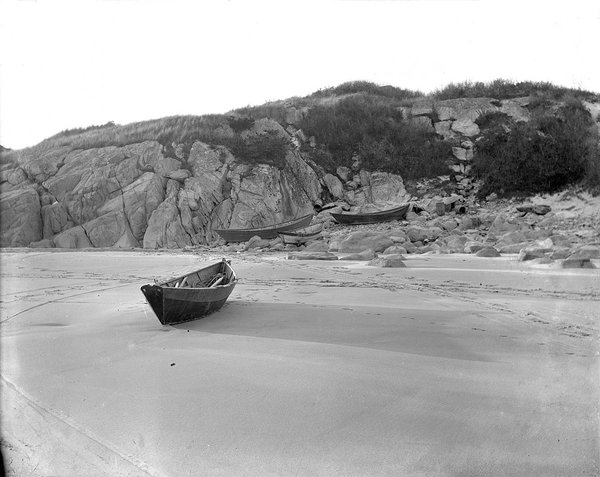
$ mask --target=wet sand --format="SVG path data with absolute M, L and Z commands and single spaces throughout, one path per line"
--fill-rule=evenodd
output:
M 600 472 L 598 403 L 599 389 L 600 270 L 557 270 L 515 262 L 514 258 L 486 259 L 462 255 L 409 256 L 403 269 L 372 268 L 358 262 L 286 261 L 284 255 L 233 255 L 230 259 L 241 280 L 222 310 L 204 319 L 172 327 L 161 326 L 138 288 L 154 279 L 189 271 L 222 257 L 214 254 L 94 251 L 6 251 L 1 252 L 1 375 L 2 443 L 5 462 L 15 475 L 103 476 L 126 475 L 405 475 L 409 476 L 502 475 L 596 475 Z

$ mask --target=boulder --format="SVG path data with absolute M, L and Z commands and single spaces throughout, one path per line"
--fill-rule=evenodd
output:
M 414 244 L 409 241 L 408 241 L 404 243 L 403 246 L 409 254 L 412 253 L 418 253 L 418 249 Z
M 401 231 L 393 230 L 388 233 L 389 238 L 391 239 L 394 244 L 401 244 L 405 243 L 408 239 L 405 233 Z
M 342 256 L 338 260 L 355 261 L 368 261 L 374 259 L 376 254 L 372 249 L 367 249 L 360 252 Z
M 473 150 L 471 149 L 466 149 L 462 147 L 452 147 L 452 151 L 453 155 L 457 160 L 462 161 L 471 161 L 473 158 Z M 465 170 L 462 168 L 461 172 Z
M 442 235 L 443 231 L 438 227 L 429 227 L 413 226 L 409 226 L 406 230 L 406 234 L 408 239 L 413 243 L 418 242 L 422 242 L 426 240 L 432 241 L 436 239 Z
M 551 251 L 550 249 L 533 247 L 530 247 L 520 250 L 519 255 L 517 259 L 519 261 L 526 261 L 543 258 Z
M 557 247 L 551 252 L 550 257 L 553 260 L 562 260 L 567 258 L 571 255 L 571 251 L 569 248 L 565 247 Z
M 453 219 L 450 219 L 446 220 L 442 220 L 440 224 L 441 228 L 447 231 L 451 231 L 456 229 L 458 227 L 458 223 Z
M 383 254 L 386 255 L 398 254 L 403 255 L 407 253 L 407 249 L 405 247 L 398 245 L 392 245 L 383 251 Z
M 463 236 L 457 235 L 450 235 L 446 240 L 446 246 L 444 247 L 448 252 L 453 253 L 463 253 L 464 251 L 465 245 L 468 240 L 466 236 L 462 235 Z
M 327 174 L 323 177 L 323 181 L 332 196 L 337 199 L 342 199 L 344 196 L 344 190 L 342 182 L 335 176 L 331 174 Z
M 368 249 L 371 249 L 376 252 L 380 252 L 393 245 L 392 241 L 387 235 L 375 232 L 363 231 L 358 231 L 350 234 L 345 238 L 339 241 L 339 245 L 338 248 L 339 252 L 361 252 Z
M 498 257 L 502 255 L 493 247 L 486 246 L 477 251 L 475 254 L 478 257 Z
M 244 248 L 244 251 L 253 250 L 261 248 L 265 248 L 269 247 L 270 243 L 270 241 L 266 239 L 264 239 L 259 236 L 254 236 L 248 240 Z
M 404 257 L 401 255 L 388 255 L 388 256 L 376 258 L 368 262 L 368 265 L 377 267 L 386 268 L 402 268 L 407 267 L 403 261 Z
M 474 254 L 484 248 L 486 246 L 482 243 L 477 241 L 469 240 L 465 243 L 465 244 L 463 249 L 464 253 Z
M 422 247 L 419 251 L 420 253 L 425 254 L 430 254 L 447 253 L 447 251 L 442 251 L 440 245 L 439 245 L 435 243 L 433 244 L 428 244 Z
M 276 120 L 269 118 L 262 118 L 253 122 L 252 126 L 248 129 L 241 132 L 241 137 L 244 139 L 249 139 L 247 138 L 258 136 L 267 132 L 272 132 L 283 138 L 289 138 L 289 134 L 285 130 Z
M 42 240 L 30 243 L 29 246 L 31 248 L 53 248 L 55 247 L 54 242 L 50 239 L 42 239 Z
M 567 237 L 563 235 L 559 234 L 552 234 L 548 237 L 551 239 L 554 246 L 559 247 L 567 248 L 571 247 L 572 241 Z
M 512 244 L 505 245 L 497 244 L 496 246 L 501 253 L 506 254 L 520 253 L 520 251 L 527 248 L 531 246 L 531 242 L 523 242 Z
M 570 257 L 562 261 L 561 266 L 562 268 L 569 269 L 573 268 L 580 269 L 592 269 L 597 267 L 593 264 L 590 259 L 583 258 L 585 259 L 572 258 Z
M 502 236 L 507 233 L 517 231 L 527 227 L 526 225 L 514 218 L 510 218 L 505 214 L 501 213 L 496 216 L 491 225 L 488 232 L 490 234 L 492 234 L 498 237 Z
M 481 98 L 458 98 L 439 101 L 435 103 L 435 110 L 440 121 L 468 119 L 474 122 L 481 114 L 500 110 L 494 103 L 494 98 Z
M 600 245 L 585 245 L 576 249 L 568 258 L 569 260 L 573 260 L 600 259 Z
M 313 252 L 328 252 L 329 250 L 329 244 L 322 240 L 312 240 L 307 243 L 305 249 L 308 253 L 308 251 Z
M 288 255 L 287 259 L 290 260 L 333 260 L 337 261 L 338 259 L 337 255 L 329 252 L 300 252 L 296 253 L 292 253 Z
M 413 117 L 418 116 L 431 116 L 434 111 L 434 106 L 431 100 L 418 101 L 413 104 L 410 110 L 410 112 Z
M 545 215 L 551 211 L 551 206 L 544 204 L 534 204 L 532 205 L 524 205 L 516 207 L 517 211 L 524 213 L 533 213 L 539 215 Z
M 340 180 L 344 182 L 348 182 L 348 181 L 352 180 L 352 176 L 353 174 L 351 170 L 348 167 L 344 166 L 338 166 L 336 170 L 336 173 Z
M 452 130 L 465 136 L 472 137 L 478 135 L 480 132 L 478 125 L 472 120 L 468 118 L 463 118 L 465 119 L 460 119 L 453 122 L 451 128 Z
M 454 121 L 440 121 L 435 123 L 434 124 L 434 129 L 437 134 L 441 136 L 446 140 L 453 140 L 459 135 L 451 129 L 452 123 Z
M 7 182 L 12 185 L 17 185 L 21 184 L 26 181 L 27 181 L 27 175 L 25 171 L 21 168 L 19 167 L 9 173 L 7 178 Z
M 165 177 L 175 180 L 179 182 L 184 183 L 186 179 L 187 179 L 192 176 L 191 172 L 189 170 L 185 169 L 179 169 L 177 170 L 171 171 L 165 174 Z
M 410 198 L 410 194 L 407 193 L 402 178 L 398 175 L 382 172 L 371 172 L 364 170 L 360 170 L 360 180 L 361 188 L 356 191 L 346 191 L 345 198 L 352 205 L 377 204 L 383 204 L 386 206 L 379 208 L 390 208 L 395 205 L 407 202 Z
M 25 188 L 4 192 L 0 194 L 0 214 L 2 226 L 0 230 L 0 247 L 20 247 L 27 246 L 32 242 L 37 242 L 43 238 L 43 227 L 41 213 L 41 207 L 38 194 L 34 188 Z
M 526 242 L 528 238 L 524 232 L 518 231 L 512 231 L 499 236 L 498 245 L 500 246 L 509 245 Z
M 524 107 L 522 103 L 513 99 L 507 99 L 501 101 L 500 111 L 506 114 L 514 120 L 517 121 L 526 122 L 530 120 L 531 116 L 529 110 Z

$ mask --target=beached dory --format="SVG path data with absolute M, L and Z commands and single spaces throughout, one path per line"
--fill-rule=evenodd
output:
M 153 285 L 148 284 L 141 287 L 142 292 L 161 323 L 165 325 L 181 323 L 201 318 L 220 309 L 224 304 L 233 290 L 237 282 L 237 277 L 228 260 L 223 259 L 222 261 L 181 276 Z

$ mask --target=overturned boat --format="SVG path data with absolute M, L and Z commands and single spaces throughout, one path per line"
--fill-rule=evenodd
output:
M 224 304 L 233 290 L 237 282 L 237 278 L 229 260 L 224 259 L 219 262 L 181 276 L 151 285 L 142 285 L 141 290 L 152 309 L 162 324 L 167 325 L 181 323 L 201 318 L 220 309 Z

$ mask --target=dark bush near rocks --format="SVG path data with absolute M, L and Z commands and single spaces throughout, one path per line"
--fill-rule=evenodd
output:
M 366 81 L 351 81 L 332 88 L 328 88 L 320 90 L 312 94 L 313 97 L 324 97 L 334 95 L 334 96 L 361 93 L 366 93 L 386 97 L 391 99 L 400 100 L 419 97 L 424 95 L 419 91 L 410 90 L 387 85 L 380 85 Z
M 252 135 L 245 139 L 239 137 L 225 145 L 228 146 L 232 153 L 243 162 L 251 164 L 263 163 L 275 166 L 281 168 L 285 165 L 285 157 L 291 145 L 289 140 L 285 137 L 280 136 L 276 131 L 267 131 L 260 134 Z
M 300 127 L 308 136 L 314 136 L 321 149 L 305 148 L 312 160 L 327 170 L 333 172 L 333 166 L 344 166 L 351 167 L 356 156 L 360 157 L 362 168 L 399 174 L 405 179 L 414 179 L 441 175 L 447 172 L 446 160 L 451 156 L 451 146 L 437 137 L 433 130 L 428 130 L 406 122 L 395 102 L 364 94 L 360 94 L 343 99 L 333 106 L 317 106 L 311 109 L 301 122 Z
M 555 112 L 548 110 L 535 116 L 529 123 L 504 121 L 495 113 L 494 117 L 482 117 L 479 122 L 485 125 L 482 137 L 478 142 L 474 163 L 474 173 L 483 183 L 478 194 L 483 197 L 494 192 L 503 196 L 525 195 L 542 192 L 555 192 L 566 186 L 584 182 L 589 188 L 600 187 L 600 154 L 597 132 L 590 114 L 578 100 L 569 100 Z

